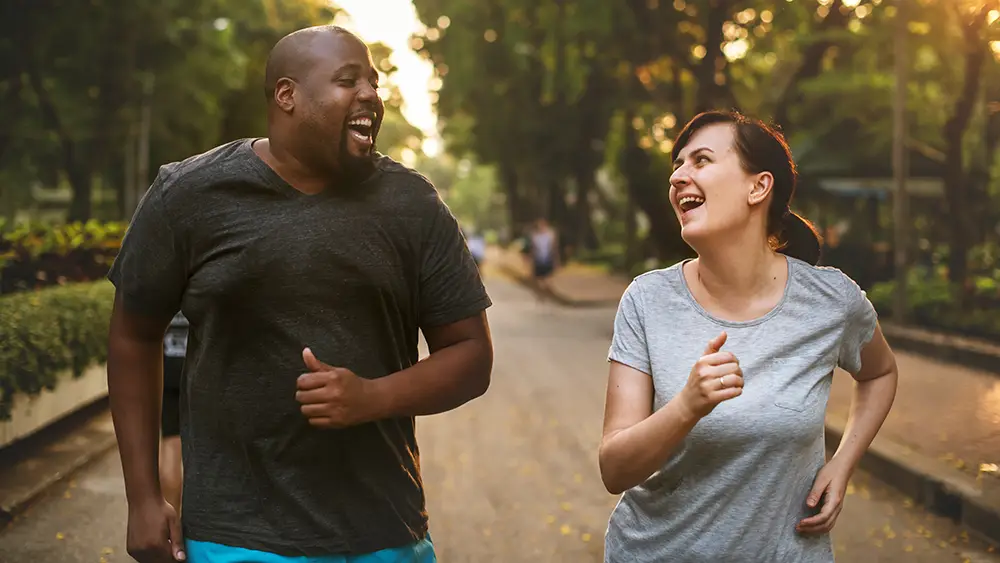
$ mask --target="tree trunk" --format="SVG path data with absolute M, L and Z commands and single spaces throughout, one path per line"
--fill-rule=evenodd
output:
M 969 222 L 971 210 L 969 198 L 969 175 L 965 172 L 963 138 L 971 119 L 978 95 L 988 45 L 981 33 L 986 17 L 985 7 L 963 26 L 965 52 L 964 63 L 964 77 L 961 91 L 950 117 L 944 127 L 945 153 L 944 180 L 949 218 L 949 281 L 966 287 L 968 275 L 968 251 L 972 243 Z
M 707 12 L 705 48 L 707 52 L 697 68 L 698 82 L 698 92 L 695 113 L 716 109 L 725 109 L 718 106 L 727 102 L 732 96 L 727 96 L 725 83 L 719 85 L 716 80 L 717 73 L 723 72 L 726 62 L 722 49 L 722 45 L 724 38 L 723 27 L 727 19 L 730 0 L 708 0 L 709 7 Z
M 599 246 L 599 241 L 593 224 L 590 197 L 596 186 L 593 170 L 578 170 L 575 179 L 577 190 L 577 198 L 575 208 L 575 223 L 577 227 L 574 243 L 577 247 L 581 247 L 590 250 L 596 250 Z
M 651 238 L 654 240 L 659 258 L 672 258 L 691 254 L 691 250 L 679 236 L 679 228 L 668 200 L 665 196 L 667 192 L 662 180 L 653 174 L 650 157 L 638 144 L 637 136 L 632 124 L 635 111 L 627 110 L 623 124 L 624 132 L 624 152 L 622 160 L 622 172 L 625 177 L 629 191 L 636 204 L 648 218 L 650 224 Z
M 92 177 L 90 163 L 85 159 L 79 157 L 77 145 L 63 125 L 53 102 L 44 87 L 41 77 L 35 65 L 31 64 L 27 70 L 28 77 L 37 99 L 43 120 L 46 124 L 57 136 L 59 140 L 64 170 L 72 189 L 72 198 L 67 218 L 68 221 L 85 221 L 91 218 L 92 210 Z
M 519 191 L 519 179 L 514 167 L 506 163 L 502 163 L 498 166 L 500 179 L 505 195 L 506 203 L 509 219 L 509 223 L 513 231 L 520 229 L 527 221 Z
M 798 106 L 802 100 L 800 88 L 802 82 L 817 77 L 822 70 L 822 62 L 827 52 L 834 44 L 833 40 L 823 39 L 809 44 L 803 51 L 801 63 L 783 89 L 775 107 L 774 121 L 781 126 L 787 137 L 790 119 L 789 110 L 793 107 Z M 842 10 L 843 4 L 842 0 L 834 0 L 826 17 L 817 26 L 815 34 L 824 34 L 845 28 L 850 19 Z

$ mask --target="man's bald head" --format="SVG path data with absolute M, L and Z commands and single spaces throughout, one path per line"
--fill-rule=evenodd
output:
M 362 40 L 353 33 L 342 27 L 334 25 L 324 25 L 306 28 L 290 33 L 277 42 L 271 51 L 267 60 L 265 72 L 265 94 L 269 104 L 273 102 L 277 83 L 281 78 L 289 78 L 297 82 L 302 81 L 315 62 L 312 47 L 315 40 L 344 36 L 352 38 L 363 44 Z

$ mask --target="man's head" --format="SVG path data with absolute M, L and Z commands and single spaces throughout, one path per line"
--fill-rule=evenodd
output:
M 384 105 L 377 93 L 378 75 L 367 47 L 357 36 L 338 26 L 318 26 L 300 30 L 285 36 L 273 48 L 267 61 L 265 81 L 270 133 L 273 141 L 277 135 L 288 151 L 308 166 L 331 175 L 355 177 L 370 171 L 375 148 L 375 142 L 384 112 Z

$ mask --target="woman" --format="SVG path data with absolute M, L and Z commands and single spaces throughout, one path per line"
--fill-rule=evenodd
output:
M 604 485 L 614 494 L 625 492 L 610 518 L 606 539 L 605 562 L 653 562 L 828 563 L 834 561 L 829 534 L 840 512 L 850 476 L 887 415 L 895 395 L 897 372 L 895 359 L 880 330 L 875 311 L 862 290 L 839 270 L 814 266 L 819 259 L 819 238 L 810 224 L 789 210 L 797 173 L 783 136 L 762 123 L 734 113 L 709 112 L 696 116 L 680 133 L 673 148 L 674 171 L 670 179 L 670 201 L 680 223 L 682 236 L 699 257 L 636 277 L 622 298 L 615 322 L 603 438 L 599 458 Z M 849 424 L 837 451 L 825 465 L 824 417 L 833 371 L 839 365 L 857 380 Z

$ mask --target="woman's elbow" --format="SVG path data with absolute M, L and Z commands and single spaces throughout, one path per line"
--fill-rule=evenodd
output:
M 608 449 L 603 443 L 599 450 L 599 465 L 602 481 L 605 488 L 611 495 L 619 495 L 633 486 L 628 484 L 619 466 L 615 461 L 613 456 L 608 451 Z

